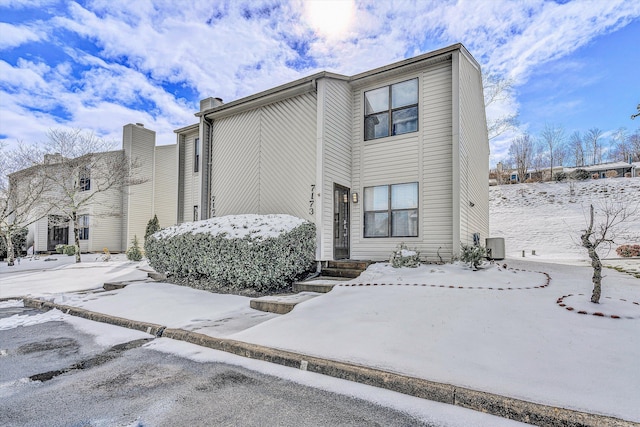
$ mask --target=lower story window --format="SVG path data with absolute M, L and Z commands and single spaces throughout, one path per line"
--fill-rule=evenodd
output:
M 406 183 L 402 184 L 387 185 L 364 188 L 364 237 L 418 237 L 418 183 Z
M 82 240 L 88 240 L 89 238 L 89 216 L 87 215 L 81 215 L 78 217 L 79 235 L 79 239 Z

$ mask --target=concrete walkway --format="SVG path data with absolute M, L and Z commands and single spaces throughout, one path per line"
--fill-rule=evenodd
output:
M 640 426 L 640 424 L 605 416 L 577 411 L 530 402 L 444 383 L 440 383 L 348 363 L 340 362 L 233 340 L 213 337 L 181 329 L 172 329 L 162 325 L 131 320 L 32 298 L 22 298 L 25 306 L 44 310 L 57 309 L 67 314 L 141 331 L 160 337 L 175 339 L 253 359 L 265 361 L 386 389 L 429 400 L 450 404 L 518 421 L 541 426 L 605 426 Z

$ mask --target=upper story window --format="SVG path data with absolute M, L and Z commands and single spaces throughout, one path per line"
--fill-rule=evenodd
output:
M 194 143 L 194 173 L 196 173 L 199 171 L 200 155 L 200 147 L 199 138 L 195 138 Z
M 80 191 L 89 191 L 91 187 L 90 175 L 90 171 L 88 167 L 86 167 L 81 169 L 79 179 L 79 187 Z
M 364 130 L 365 140 L 369 140 L 412 132 L 416 132 L 418 128 L 418 78 L 364 92 L 365 109 Z
M 364 187 L 364 237 L 418 237 L 418 182 L 410 183 L 369 187 Z

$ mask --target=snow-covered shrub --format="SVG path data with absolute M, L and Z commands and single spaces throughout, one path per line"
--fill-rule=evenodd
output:
M 635 257 L 640 256 L 640 245 L 636 244 L 632 245 L 628 244 L 626 244 L 619 246 L 616 250 L 616 252 L 619 256 L 624 257 Z
M 409 250 L 407 246 L 403 243 L 400 243 L 397 247 L 392 253 L 389 260 L 390 264 L 395 268 L 407 267 L 414 268 L 418 267 L 420 264 L 419 252 L 416 250 Z
M 59 245 L 55 245 L 55 252 L 59 254 L 63 254 L 64 253 L 64 249 L 66 245 L 64 244 L 57 244 Z
M 461 253 L 460 260 L 463 262 L 468 263 L 473 270 L 477 270 L 478 267 L 486 256 L 486 248 L 480 245 L 465 245 L 463 244 L 461 248 Z
M 132 246 L 127 249 L 126 254 L 128 260 L 133 261 L 140 261 L 142 258 L 142 252 L 140 248 L 139 243 L 137 236 L 138 235 L 134 235 L 134 237 L 132 240 Z
M 308 271 L 313 265 L 315 258 L 315 225 L 295 217 L 284 215 L 239 215 L 214 218 L 207 220 L 183 224 L 165 229 L 149 236 L 145 245 L 147 257 L 151 266 L 157 271 L 181 279 L 194 279 L 202 283 L 203 279 L 212 283 L 210 290 L 221 286 L 236 290 L 251 289 L 260 292 L 274 291 L 287 287 L 295 278 Z
M 615 178 L 619 176 L 618 172 L 615 170 L 610 170 L 606 172 L 605 175 L 606 178 Z
M 584 169 L 576 169 L 573 173 L 573 178 L 582 181 L 590 179 L 591 176 L 590 176 L 589 172 Z
M 557 172 L 554 176 L 555 181 L 558 182 L 562 182 L 566 181 L 568 177 L 566 173 L 561 171 L 562 172 Z
M 64 245 L 63 248 L 63 254 L 70 256 L 72 256 L 76 254 L 76 246 L 74 245 Z

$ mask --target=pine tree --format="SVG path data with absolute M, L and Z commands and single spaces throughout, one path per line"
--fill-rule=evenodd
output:
M 148 223 L 146 227 L 145 236 L 145 243 L 149 236 L 160 230 L 159 219 L 158 221 L 157 215 L 154 214 L 154 217 L 148 221 Z
M 126 250 L 127 259 L 128 259 L 132 261 L 139 261 L 143 258 L 142 252 L 140 248 L 139 243 L 137 236 L 138 235 L 134 235 L 134 237 L 132 241 L 132 246 Z

